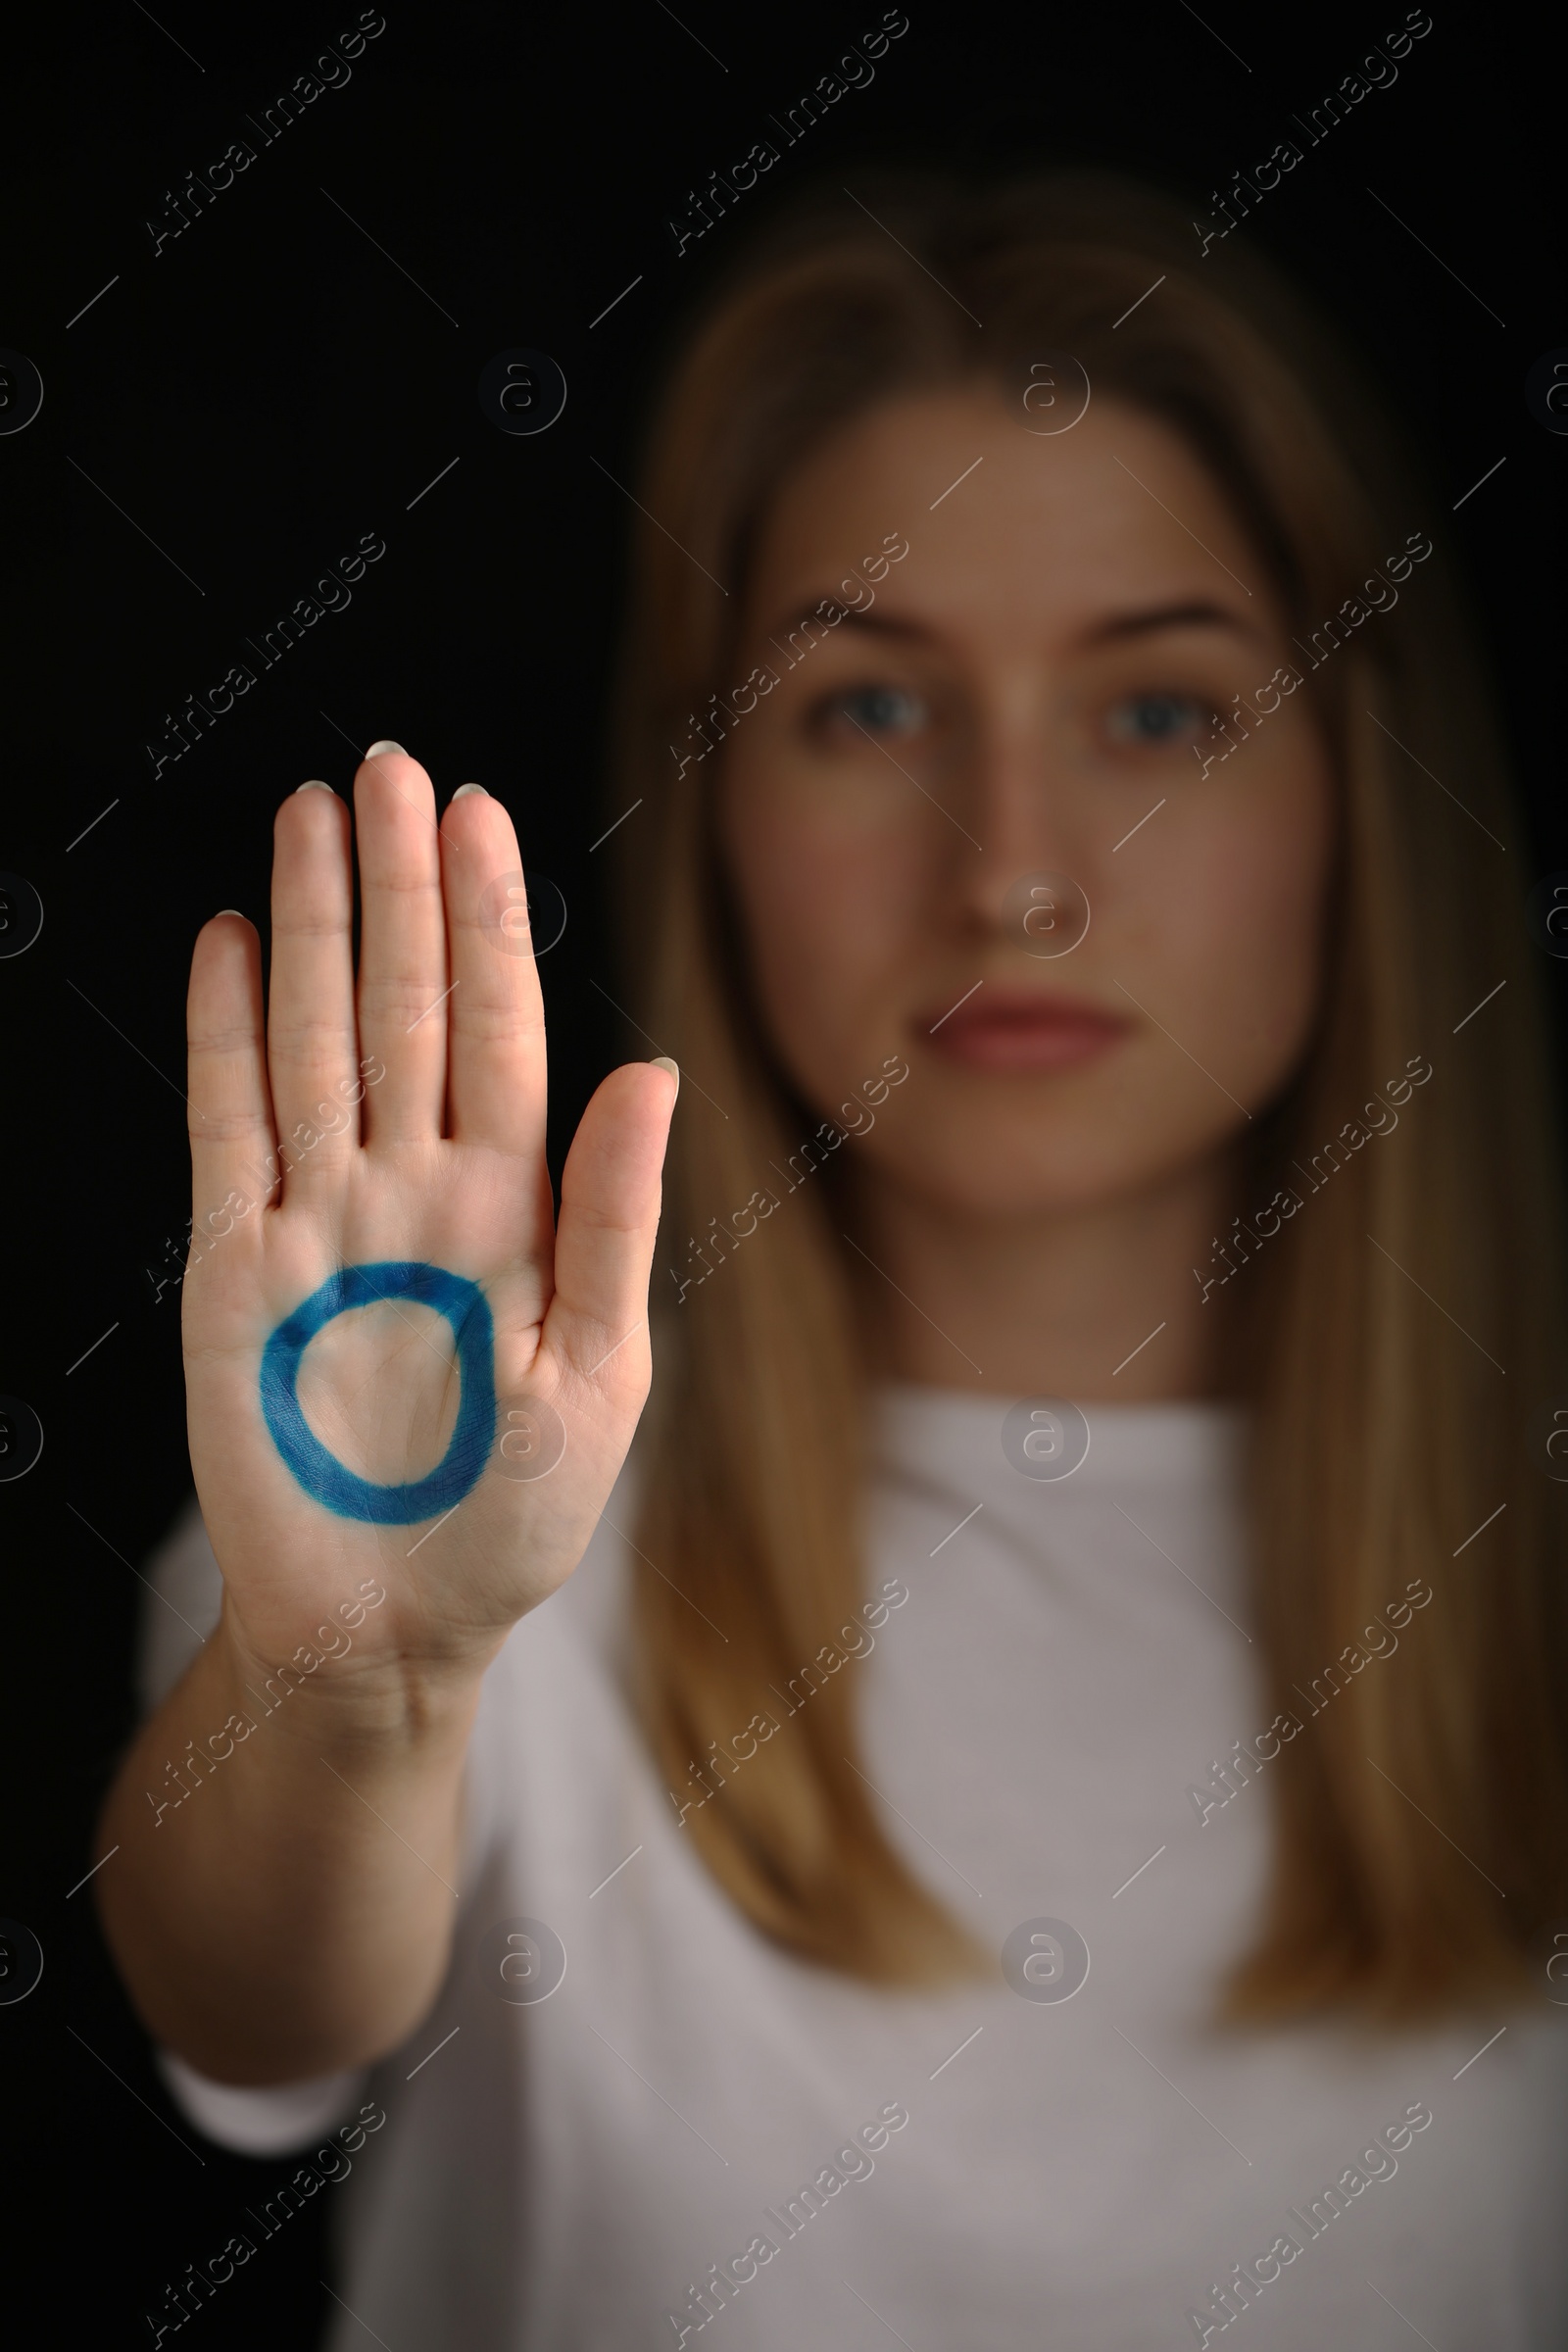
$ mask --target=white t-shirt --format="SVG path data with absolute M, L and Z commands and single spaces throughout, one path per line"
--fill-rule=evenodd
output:
M 1265 1880 L 1270 1765 L 1199 1818 L 1213 1762 L 1264 1732 L 1237 1521 L 1238 1418 L 1219 1406 L 1091 1407 L 1089 1456 L 1064 1480 L 1020 1476 L 1002 1448 L 1003 1400 L 899 1387 L 880 1397 L 866 1592 L 906 1592 L 845 1663 L 863 1724 L 862 1769 L 908 1864 L 994 1951 L 1012 1937 L 1009 1979 L 920 1996 L 877 1991 L 790 1960 L 757 1935 L 709 1877 L 627 1714 L 614 1666 L 623 1619 L 629 1477 L 567 1588 L 516 1627 L 487 1676 L 474 1737 L 456 1948 L 446 1984 L 417 2032 L 370 2074 L 278 2091 L 227 2090 L 164 2061 L 188 2115 L 221 2142 L 256 2153 L 304 2150 L 305 2193 L 325 2196 L 342 2264 L 331 2352 L 360 2352 L 368 2329 L 400 2352 L 616 2352 L 682 2343 L 737 2352 L 824 2344 L 840 2352 L 1010 2352 L 1045 2345 L 1125 2352 L 1238 2337 L 1254 2352 L 1545 2351 L 1568 2332 L 1568 2011 L 1482 2013 L 1445 2032 L 1373 2037 L 1337 2025 L 1242 2034 L 1211 2024 L 1217 1983 L 1248 1940 Z M 194 1512 L 161 1556 L 146 1664 L 150 1697 L 217 1619 L 216 1566 Z M 354 2154 L 314 2160 L 315 2144 L 364 2103 L 386 2119 Z M 261 2252 L 264 2213 L 234 2226 Z

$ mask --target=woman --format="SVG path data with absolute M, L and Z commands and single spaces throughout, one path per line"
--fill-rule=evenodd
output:
M 1564 2041 L 1544 1975 L 1568 1816 L 1548 1485 L 1518 1434 L 1552 1383 L 1558 1298 L 1540 1047 L 1505 875 L 1510 813 L 1431 517 L 1339 359 L 1265 272 L 1204 254 L 1161 201 L 1115 182 L 1058 181 L 991 196 L 893 189 L 868 215 L 808 214 L 752 258 L 691 339 L 653 436 L 619 772 L 629 980 L 660 1060 L 607 1077 L 571 1146 L 552 1235 L 540 1005 L 514 838 L 501 804 L 466 785 L 439 820 L 426 772 L 393 742 L 373 744 L 354 782 L 364 938 L 355 987 L 349 809 L 305 786 L 278 812 L 266 1043 L 256 931 L 227 914 L 200 935 L 190 989 L 197 1260 L 186 1288 L 191 1445 L 201 1510 L 164 1561 L 164 1597 L 213 1638 L 150 1659 L 151 1717 L 105 1815 L 107 1932 L 186 2111 L 231 2144 L 289 2153 L 294 2180 L 152 2317 L 156 2339 L 345 2171 L 342 2345 L 575 2347 L 695 2341 L 987 2347 L 1210 2342 L 1242 2320 L 1257 2346 L 1548 2344 L 1566 2308 Z M 685 1074 L 659 1240 L 660 1163 L 679 1073 Z

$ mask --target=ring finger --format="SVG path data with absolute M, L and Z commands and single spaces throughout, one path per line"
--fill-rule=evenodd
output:
M 272 954 L 268 1020 L 268 1053 L 273 1106 L 286 1182 L 309 1179 L 337 1164 L 360 1134 L 355 1101 L 357 1046 L 353 1001 L 349 816 L 345 804 L 324 785 L 303 786 L 282 805 L 275 821 L 271 909 Z

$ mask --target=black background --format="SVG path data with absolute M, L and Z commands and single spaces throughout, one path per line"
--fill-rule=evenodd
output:
M 1144 172 L 1193 201 L 1256 161 L 1405 14 L 1397 7 L 1258 15 L 1229 4 L 987 10 L 909 0 L 910 29 L 730 219 L 679 259 L 665 222 L 882 15 L 874 4 L 724 10 L 706 0 L 563 11 L 393 1 L 349 79 L 266 148 L 246 122 L 358 20 L 358 9 L 208 11 L 161 0 L 157 22 L 127 0 L 89 14 L 6 97 L 4 344 L 32 358 L 47 387 L 38 420 L 0 445 L 12 656 L 1 862 L 42 893 L 44 933 L 0 974 L 8 1194 L 0 1390 L 33 1405 L 47 1434 L 37 1469 L 0 1494 L 7 1618 L 5 1837 L 0 1911 L 32 1927 L 48 1957 L 39 1991 L 0 2017 L 6 2061 L 36 2057 L 45 2091 L 26 2166 L 57 2189 L 81 2259 L 50 2265 L 40 2340 L 151 2341 L 142 2317 L 289 2169 L 226 2157 L 169 2108 L 97 1940 L 87 1887 L 94 1812 L 130 1720 L 129 1658 L 139 1564 L 188 1490 L 174 1280 L 189 1196 L 180 1094 L 184 971 L 198 923 L 223 906 L 265 915 L 271 809 L 306 775 L 347 787 L 360 749 L 390 734 L 430 767 L 442 797 L 470 776 L 507 800 L 528 862 L 558 881 L 571 915 L 545 967 L 557 1159 L 591 1084 L 628 1047 L 605 995 L 621 995 L 591 846 L 621 806 L 603 774 L 603 710 L 618 625 L 628 498 L 648 388 L 705 276 L 775 197 L 889 162 L 1101 161 Z M 1548 183 L 1561 58 L 1543 53 L 1535 11 L 1436 4 L 1434 24 L 1398 71 L 1266 198 L 1248 226 L 1344 321 L 1425 458 L 1431 510 L 1409 516 L 1465 559 L 1536 835 L 1518 892 L 1568 860 L 1551 676 L 1563 639 L 1559 490 L 1568 452 L 1526 409 L 1525 373 L 1568 335 Z M 166 714 L 208 687 L 365 532 L 387 541 L 345 612 L 325 617 L 186 757 L 152 775 Z M 309 2343 L 325 2304 L 318 2213 L 262 2252 L 193 2326 L 214 2344 Z M 536 438 L 507 438 L 482 416 L 474 388 L 485 361 L 511 345 L 553 354 L 570 387 L 562 420 Z M 260 151 L 245 174 L 155 257 L 146 220 L 239 136 Z

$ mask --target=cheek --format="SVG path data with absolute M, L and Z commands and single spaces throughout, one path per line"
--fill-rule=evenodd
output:
M 1217 1053 L 1241 1082 L 1235 1089 L 1255 1111 L 1258 1098 L 1283 1082 L 1308 1039 L 1320 994 L 1325 909 L 1333 846 L 1332 789 L 1324 761 L 1314 745 L 1305 740 L 1269 767 L 1239 776 L 1234 794 L 1189 830 L 1184 855 L 1162 876 L 1160 928 L 1172 963 L 1171 975 Z
M 928 887 L 919 829 L 900 822 L 890 807 L 854 807 L 762 773 L 742 771 L 726 791 L 721 817 L 721 837 L 763 1019 L 797 1081 L 812 1092 L 838 1084 L 848 1062 L 862 1058 L 888 991 L 892 975 L 906 962 Z

